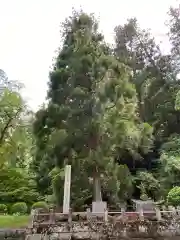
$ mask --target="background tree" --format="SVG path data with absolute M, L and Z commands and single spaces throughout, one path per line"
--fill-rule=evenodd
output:
M 169 36 L 170 42 L 172 46 L 171 53 L 172 58 L 172 62 L 174 69 L 176 75 L 179 74 L 180 64 L 180 28 L 180 13 L 179 8 L 173 8 L 171 7 L 169 11 L 169 16 L 170 18 L 168 23 L 169 31 Z

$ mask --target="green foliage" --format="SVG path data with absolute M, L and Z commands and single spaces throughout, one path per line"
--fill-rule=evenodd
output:
M 8 209 L 8 208 L 6 204 L 0 204 L 0 214 L 3 214 L 7 213 Z
M 131 19 L 123 26 L 117 26 L 115 30 L 116 38 L 116 44 L 115 53 L 119 61 L 128 65 L 132 70 L 131 80 L 135 85 L 138 98 L 138 112 L 141 119 L 145 122 L 149 123 L 154 129 L 154 136 L 157 141 L 161 141 L 170 134 L 174 132 L 175 128 L 179 128 L 178 114 L 175 110 L 175 104 L 174 102 L 176 95 L 180 88 L 179 82 L 176 79 L 173 69 L 173 63 L 171 60 L 171 56 L 163 54 L 149 31 L 145 30 L 141 30 L 136 19 Z
M 178 110 L 179 112 L 180 108 L 180 91 L 178 91 L 176 96 L 175 103 L 175 110 Z
M 48 211 L 49 209 L 49 207 L 47 203 L 42 201 L 38 201 L 40 202 L 37 202 L 32 205 L 32 209 L 43 209 Z
M 168 138 L 166 142 L 165 141 L 161 148 L 161 154 L 164 154 L 170 156 L 168 157 L 172 156 L 176 156 L 176 157 L 180 156 L 180 148 L 179 150 L 180 144 L 180 139 L 179 135 L 175 134 L 172 135 Z
M 156 200 L 158 200 L 160 196 L 160 183 L 158 179 L 152 173 L 145 171 L 141 172 L 139 172 L 137 173 L 135 178 L 134 179 L 136 186 L 140 189 L 141 193 L 140 197 L 141 197 L 142 200 L 147 200 L 148 198 L 152 198 Z
M 0 188 L 2 192 L 3 190 L 8 193 L 8 191 L 17 189 L 23 186 L 27 186 L 25 185 L 28 184 L 28 179 L 25 178 L 24 174 L 20 169 L 12 168 L 4 168 L 1 170 L 0 177 Z
M 0 192 L 0 198 L 2 202 L 7 203 L 12 203 L 18 201 L 26 201 L 29 205 L 33 203 L 33 202 L 38 200 L 39 198 L 39 194 L 36 192 L 32 190 L 28 190 L 30 189 L 26 187 L 21 187 L 23 188 L 19 188 L 13 191 L 7 192 Z
M 172 46 L 171 50 L 171 54 L 173 66 L 174 70 L 176 74 L 179 74 L 180 58 L 180 42 L 179 38 L 180 34 L 180 17 L 179 8 L 172 8 L 171 6 L 169 13 L 169 39 Z
M 18 213 L 22 215 L 26 214 L 28 210 L 27 204 L 24 202 L 18 202 L 14 204 L 13 204 L 11 208 L 11 213 L 14 214 Z
M 39 199 L 39 195 L 36 190 L 35 187 L 34 181 L 27 176 L 28 173 L 17 168 L 3 168 L 2 170 L 1 168 L 0 179 L 0 190 L 1 188 L 0 194 L 0 198 L 1 202 L 6 203 L 22 201 L 24 201 L 29 204 L 31 204 Z
M 49 208 L 53 208 L 54 209 L 56 205 L 57 201 L 56 203 L 56 198 L 54 193 L 50 195 L 46 195 L 44 199 L 44 200 L 47 204 Z
M 159 179 L 161 183 L 162 195 L 166 196 L 170 190 L 173 186 L 179 185 L 180 171 L 180 154 L 179 150 L 180 146 L 180 140 L 179 135 L 175 134 L 169 137 L 166 142 L 162 145 L 160 153 L 161 153 L 160 158 L 159 178 Z
M 1 154 L 0 163 L 0 201 L 3 203 L 8 203 L 19 202 L 24 201 L 31 204 L 38 199 L 38 195 L 36 189 L 36 184 L 34 180 L 32 180 L 32 174 L 28 170 L 28 166 L 32 158 L 32 150 L 33 138 L 31 129 L 30 124 L 32 124 L 30 115 L 31 115 L 19 91 L 19 86 L 5 78 L 4 87 L 3 86 L 1 90 L 0 105 L 1 108 L 0 113 L 0 156 Z M 9 85 L 5 84 L 6 81 Z
M 169 192 L 167 196 L 167 203 L 174 206 L 179 206 L 180 204 L 180 187 L 176 186 L 177 187 L 173 187 Z

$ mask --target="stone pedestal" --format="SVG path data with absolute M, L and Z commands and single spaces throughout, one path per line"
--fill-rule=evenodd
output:
M 135 204 L 136 211 L 138 212 L 142 210 L 144 211 L 142 212 L 151 212 L 149 211 L 155 212 L 155 203 L 151 200 L 141 201 L 143 200 L 133 200 L 133 201 Z
M 107 208 L 107 202 L 99 201 L 94 201 L 96 202 L 92 202 L 92 214 L 98 216 L 104 216 L 104 213 Z

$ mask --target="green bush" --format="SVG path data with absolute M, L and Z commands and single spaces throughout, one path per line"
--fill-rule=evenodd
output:
M 46 211 L 50 210 L 49 209 L 49 207 L 47 203 L 42 201 L 38 201 L 40 202 L 37 202 L 32 205 L 32 209 L 42 209 Z
M 8 208 L 7 205 L 3 204 L 0 204 L 0 214 L 4 214 L 7 213 Z
M 5 204 L 10 203 L 12 204 L 18 202 L 25 202 L 30 206 L 35 202 L 39 201 L 39 194 L 36 190 L 36 185 L 35 181 L 30 178 L 26 172 L 19 168 L 13 168 L 3 167 L 3 169 L 1 169 L 0 180 L 0 197 L 1 203 Z
M 11 208 L 11 213 L 14 214 L 18 213 L 24 215 L 22 214 L 26 214 L 28 210 L 27 204 L 24 202 L 20 202 L 13 204 Z
M 179 205 L 180 207 L 180 187 L 177 186 L 173 188 L 169 191 L 167 198 L 167 203 L 174 206 L 178 206 Z
M 7 191 L 1 192 L 0 190 L 0 198 L 3 203 L 8 203 L 21 202 L 25 202 L 30 205 L 31 205 L 39 199 L 39 194 L 33 190 L 32 190 L 27 187 L 23 187 L 9 192 Z

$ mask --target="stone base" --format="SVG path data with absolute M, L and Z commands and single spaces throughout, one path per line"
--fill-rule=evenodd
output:
M 104 216 L 104 212 L 107 208 L 107 202 L 99 201 L 100 202 L 95 201 L 97 202 L 92 202 L 92 214 L 98 216 Z

